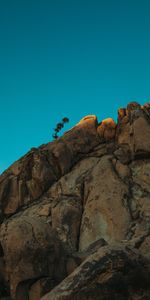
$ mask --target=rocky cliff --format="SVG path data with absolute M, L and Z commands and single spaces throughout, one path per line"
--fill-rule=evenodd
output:
M 99 123 L 94 115 L 85 117 L 73 128 L 57 140 L 33 149 L 16 162 L 0 176 L 0 299 L 27 300 L 127 300 L 150 300 L 150 103 L 140 107 L 139 103 L 132 102 L 125 108 L 118 110 L 118 120 L 117 124 L 110 118 Z

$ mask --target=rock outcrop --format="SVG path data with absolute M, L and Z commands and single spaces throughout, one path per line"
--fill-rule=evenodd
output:
M 128 104 L 127 108 L 119 109 L 117 124 L 110 118 L 98 123 L 97 118 L 93 115 L 85 117 L 74 127 L 57 140 L 30 150 L 27 154 L 7 169 L 0 177 L 0 299 L 23 300 L 123 300 L 150 300 L 150 103 L 142 106 L 135 102 Z

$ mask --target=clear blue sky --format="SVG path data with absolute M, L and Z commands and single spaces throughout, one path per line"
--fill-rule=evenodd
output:
M 129 101 L 137 101 L 142 104 L 150 100 L 150 0 L 110 0 L 23 0 L 1 0 L 0 7 L 0 141 L 0 172 L 7 168 L 10 164 L 24 154 L 31 148 L 51 140 L 52 131 L 56 123 L 60 121 L 62 117 L 66 116 L 70 118 L 70 123 L 66 126 L 66 130 L 74 125 L 84 116 L 88 114 L 96 114 L 99 121 L 104 118 L 117 116 L 116 112 L 118 107 L 126 106 Z

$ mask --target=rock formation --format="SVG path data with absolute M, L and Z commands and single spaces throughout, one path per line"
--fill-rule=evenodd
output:
M 23 300 L 144 300 L 150 299 L 150 103 L 142 106 L 135 102 L 128 104 L 127 108 L 119 109 L 117 124 L 110 118 L 98 123 L 97 118 L 93 115 L 85 117 L 74 127 L 57 140 L 30 150 L 27 154 L 7 169 L 0 177 L 0 299 Z

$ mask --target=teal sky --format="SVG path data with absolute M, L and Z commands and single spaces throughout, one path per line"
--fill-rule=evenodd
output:
M 150 1 L 142 0 L 110 0 L 46 0 L 1 0 L 0 9 L 0 137 L 1 141 L 0 148 L 0 173 L 31 148 L 52 140 L 52 133 L 56 123 L 66 116 L 70 118 L 70 123 L 66 126 L 66 130 L 73 126 L 83 117 L 88 114 L 96 114 L 99 120 L 108 117 L 117 118 L 117 108 L 124 106 L 130 101 L 134 100 L 142 104 L 150 101 Z

